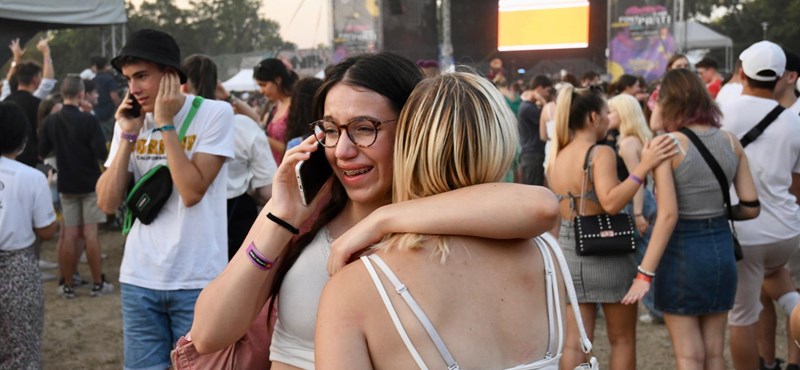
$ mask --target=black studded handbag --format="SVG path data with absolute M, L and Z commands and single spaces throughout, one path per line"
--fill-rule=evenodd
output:
M 576 254 L 583 256 L 603 256 L 624 254 L 636 252 L 636 245 L 634 239 L 634 224 L 629 214 L 623 213 L 612 215 L 606 213 L 588 216 L 583 215 L 583 209 L 586 192 L 586 187 L 589 181 L 591 168 L 592 155 L 596 145 L 592 145 L 587 152 L 583 167 L 584 172 L 580 203 L 577 215 L 574 220 L 574 227 L 576 242 Z

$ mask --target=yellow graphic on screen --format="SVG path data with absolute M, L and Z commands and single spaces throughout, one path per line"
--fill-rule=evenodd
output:
M 588 47 L 589 28 L 589 2 L 585 0 L 499 0 L 498 50 L 503 51 L 560 49 L 571 48 L 583 48 Z

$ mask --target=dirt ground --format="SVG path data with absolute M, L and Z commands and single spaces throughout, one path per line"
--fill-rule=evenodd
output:
M 63 300 L 56 295 L 57 281 L 44 282 L 46 299 L 45 326 L 43 345 L 43 369 L 120 369 L 122 365 L 122 335 L 121 314 L 118 279 L 124 239 L 118 230 L 100 230 L 101 248 L 109 257 L 102 262 L 107 279 L 115 285 L 115 292 L 106 296 L 91 298 L 89 284 L 76 289 L 76 298 L 71 300 Z M 665 325 L 639 324 L 637 328 L 638 369 L 671 369 L 675 366 L 669 338 Z M 601 318 L 597 324 L 594 355 L 599 359 L 602 369 L 608 369 L 609 346 L 605 331 L 605 323 Z M 46 260 L 55 261 L 55 241 L 49 241 L 42 246 L 42 255 Z M 785 315 L 779 315 L 779 325 L 778 338 L 785 338 Z M 786 358 L 786 341 L 778 339 L 778 357 Z M 81 263 L 79 269 L 81 276 L 90 277 L 88 265 Z M 729 350 L 726 343 L 726 351 L 727 367 L 732 369 Z

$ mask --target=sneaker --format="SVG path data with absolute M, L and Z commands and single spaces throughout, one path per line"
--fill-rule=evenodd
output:
M 58 264 L 41 259 L 38 260 L 38 265 L 40 269 L 54 269 L 58 267 Z
M 79 274 L 74 272 L 73 277 L 73 286 L 76 287 L 83 286 L 88 284 L 88 281 L 83 280 Z M 65 283 L 64 277 L 60 277 L 58 283 L 59 286 L 63 286 Z
M 639 322 L 646 324 L 650 324 L 659 325 L 664 324 L 664 322 L 663 318 L 655 317 L 649 313 L 645 313 L 638 317 Z
M 775 360 L 775 365 L 774 363 L 772 367 L 767 367 L 762 357 L 759 357 L 759 369 L 762 370 L 781 370 L 781 365 L 784 361 L 783 359 L 777 358 Z
M 75 297 L 75 293 L 73 287 L 65 285 L 61 285 L 59 288 L 58 293 L 59 296 L 66 299 L 71 299 Z
M 101 283 L 93 285 L 91 292 L 91 296 L 95 297 L 104 295 L 110 293 L 114 292 L 114 286 L 106 281 L 103 273 Z

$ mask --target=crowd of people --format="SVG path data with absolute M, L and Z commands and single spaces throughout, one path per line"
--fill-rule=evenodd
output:
M 43 62 L 27 60 L 18 39 L 10 43 L 13 59 L 0 104 L 0 300 L 11 303 L 0 306 L 0 369 L 40 369 L 44 311 L 38 244 L 58 234 L 59 297 L 80 297 L 79 284 L 91 284 L 90 296 L 110 295 L 118 287 L 105 276 L 97 225 L 124 218 L 125 246 L 119 278 L 125 370 L 180 368 L 175 353 L 194 352 L 196 361 L 214 358 L 247 337 L 253 367 L 278 369 L 403 368 L 445 366 L 451 368 L 574 369 L 587 361 L 599 315 L 604 315 L 610 347 L 608 369 L 637 368 L 636 327 L 641 322 L 667 326 L 677 369 L 725 369 L 725 333 L 729 329 L 733 366 L 740 370 L 782 368 L 775 352 L 775 305 L 800 324 L 798 279 L 800 259 L 792 257 L 800 242 L 800 110 L 800 56 L 766 40 L 743 50 L 730 79 L 723 78 L 714 59 L 705 58 L 693 66 L 684 55 L 673 55 L 663 76 L 650 89 L 642 78 L 627 74 L 606 85 L 596 72 L 533 77 L 524 85 L 507 77 L 500 59 L 493 60 L 485 77 L 475 72 L 440 72 L 434 60 L 411 61 L 389 52 L 353 56 L 327 68 L 324 79 L 299 76 L 286 61 L 269 57 L 255 65 L 253 77 L 269 104 L 256 108 L 219 84 L 216 65 L 207 55 L 182 56 L 172 36 L 154 29 L 134 32 L 115 58 L 93 57 L 86 71 L 57 80 L 46 40 L 37 43 Z M 332 173 L 316 195 L 298 185 L 300 168 L 321 153 Z M 591 239 L 619 238 L 614 253 L 584 250 Z M 785 369 L 800 369 L 800 347 L 790 346 Z M 75 272 L 83 252 L 91 270 L 91 283 Z M 594 237 L 582 222 L 592 219 L 606 220 Z M 127 80 L 127 89 L 117 90 L 114 73 Z M 639 301 L 648 313 L 639 317 Z

